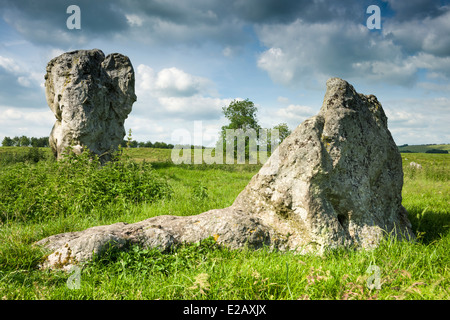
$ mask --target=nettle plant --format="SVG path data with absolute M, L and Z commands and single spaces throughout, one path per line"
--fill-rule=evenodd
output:
M 2 195 L 0 203 L 0 221 L 15 220 L 45 219 L 61 215 L 78 214 L 86 215 L 96 211 L 104 211 L 119 204 L 123 207 L 128 205 L 153 201 L 171 196 L 173 192 L 169 184 L 157 175 L 149 163 L 135 163 L 119 153 L 114 157 L 113 161 L 102 164 L 97 156 L 86 150 L 79 155 L 69 152 L 59 161 L 42 161 L 36 164 L 22 163 L 10 166 L 0 174 L 0 191 Z

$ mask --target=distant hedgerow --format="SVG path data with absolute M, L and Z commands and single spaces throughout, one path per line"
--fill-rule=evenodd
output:
M 0 165 L 3 166 L 23 162 L 27 162 L 36 163 L 43 160 L 48 160 L 45 152 L 41 148 L 37 147 L 25 147 L 19 152 L 16 151 L 12 152 L 0 152 Z

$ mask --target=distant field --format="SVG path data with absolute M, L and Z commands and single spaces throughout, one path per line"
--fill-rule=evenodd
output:
M 140 162 L 138 161 L 155 162 L 164 162 L 171 161 L 171 153 L 172 149 L 168 149 L 146 148 L 130 148 L 126 150 L 126 151 L 129 156 L 134 160 Z
M 442 150 L 446 150 L 450 152 L 450 144 L 441 144 L 439 145 L 415 145 L 405 146 L 399 147 L 399 151 L 402 152 L 409 151 L 415 153 L 424 153 L 429 150 L 434 149 Z
M 26 153 L 29 149 L 30 151 L 30 147 L 0 147 L 0 155 L 6 153 Z M 49 155 L 52 154 L 51 149 L 48 147 L 44 147 L 46 148 L 40 148 L 38 149 L 42 150 L 47 153 L 47 151 Z
M 132 159 L 139 162 L 144 161 L 148 162 L 162 162 L 171 161 L 171 149 L 144 148 L 130 148 L 125 151 Z M 29 152 L 32 149 L 29 147 L 0 147 L 0 160 L 8 155 L 10 156 L 14 155 L 19 156 L 23 155 Z M 39 150 L 43 152 L 45 156 L 50 157 L 52 156 L 52 152 L 50 148 L 46 147 L 47 148 L 39 148 Z
M 144 148 L 130 148 L 126 149 L 126 153 L 134 160 L 140 162 L 145 160 L 147 162 L 171 162 L 171 157 L 172 149 Z M 450 151 L 450 144 L 442 144 L 438 145 L 415 145 L 405 146 L 399 147 L 399 151 L 402 152 L 409 151 L 413 153 L 424 153 L 428 150 L 434 149 L 445 150 Z M 5 153 L 12 154 L 22 155 L 28 152 L 31 149 L 28 147 L 0 147 L 0 159 Z M 39 148 L 46 156 L 51 157 L 52 155 L 50 148 Z
M 124 148 L 123 153 L 131 159 L 137 162 L 168 162 L 172 162 L 171 156 L 172 154 L 172 149 L 168 149 L 150 148 L 145 147 L 141 148 Z M 28 147 L 0 147 L 0 164 L 2 159 L 14 157 L 17 158 L 29 153 L 32 148 Z M 52 153 L 50 148 L 46 147 L 47 148 L 39 148 L 45 157 L 52 158 Z M 194 150 L 191 150 L 191 163 L 194 163 Z M 225 158 L 223 162 L 225 164 Z

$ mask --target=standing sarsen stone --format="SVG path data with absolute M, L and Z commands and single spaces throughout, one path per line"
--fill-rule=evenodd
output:
M 134 70 L 128 57 L 115 53 L 105 56 L 101 50 L 95 49 L 93 50 L 79 50 L 62 54 L 49 62 L 46 69 L 45 81 L 47 103 L 56 117 L 56 121 L 49 138 L 50 145 L 56 157 L 60 158 L 68 146 L 76 153 L 81 153 L 85 147 L 99 156 L 103 162 L 109 160 L 111 151 L 115 150 L 122 141 L 125 135 L 124 122 L 132 108 L 132 104 L 136 101 Z
M 237 198 L 233 205 L 240 208 L 245 212 L 260 218 L 264 224 L 281 234 L 288 235 L 286 247 L 291 249 L 296 248 L 303 250 L 333 248 L 340 246 L 351 246 L 368 248 L 376 246 L 382 237 L 388 234 L 401 238 L 411 239 L 415 238 L 405 209 L 402 205 L 402 196 L 403 176 L 401 156 L 388 128 L 386 115 L 376 97 L 357 93 L 351 85 L 342 79 L 332 78 L 327 81 L 327 88 L 322 107 L 318 114 L 308 119 L 298 126 L 283 142 L 261 170 L 252 179 L 245 189 Z

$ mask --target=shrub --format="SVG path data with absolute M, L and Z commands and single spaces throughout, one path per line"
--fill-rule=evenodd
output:
M 28 147 L 26 151 L 18 152 L 4 152 L 0 153 L 0 165 L 4 166 L 10 164 L 28 162 L 36 163 L 42 160 L 47 160 L 46 154 L 43 150 L 38 147 Z
M 85 152 L 81 155 L 77 156 L 70 154 L 60 161 L 47 161 L 34 164 L 27 162 L 6 166 L 0 172 L 0 221 L 15 220 L 45 219 L 56 216 L 75 214 L 87 215 L 95 210 L 104 211 L 118 204 L 123 205 L 154 201 L 158 199 L 171 196 L 172 190 L 168 184 L 158 176 L 148 163 L 137 164 L 128 160 L 122 160 L 112 161 L 102 166 L 97 157 Z
M 448 151 L 447 150 L 433 149 L 429 149 L 431 150 L 427 150 L 426 153 L 437 153 L 448 154 Z

